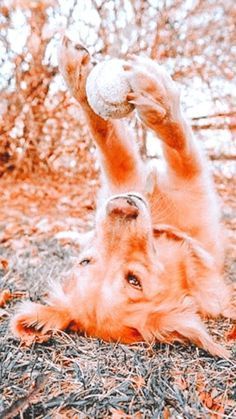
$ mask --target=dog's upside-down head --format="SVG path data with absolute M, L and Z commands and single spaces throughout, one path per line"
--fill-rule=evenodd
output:
M 213 341 L 207 332 L 199 314 L 208 314 L 203 304 L 204 296 L 199 290 L 199 281 L 204 290 L 204 282 L 213 268 L 210 255 L 194 240 L 170 226 L 153 226 L 149 206 L 145 199 L 138 194 L 131 193 L 112 197 L 98 210 L 96 226 L 93 238 L 86 247 L 80 260 L 68 279 L 62 283 L 54 283 L 48 299 L 48 306 L 29 302 L 23 303 L 12 320 L 11 325 L 14 334 L 26 342 L 36 338 L 43 340 L 52 329 L 69 329 L 81 331 L 91 336 L 96 336 L 105 340 L 129 343 L 140 341 L 152 342 L 156 340 L 166 342 L 190 340 L 215 355 L 228 356 L 227 351 Z M 218 314 L 214 303 L 209 311 L 213 314 Z

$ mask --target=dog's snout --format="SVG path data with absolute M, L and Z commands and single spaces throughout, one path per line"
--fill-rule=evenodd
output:
M 135 201 L 129 196 L 125 197 L 116 197 L 109 201 L 107 205 L 107 214 L 111 216 L 123 217 L 126 218 L 131 219 L 135 219 L 137 218 L 139 213 L 139 209 Z

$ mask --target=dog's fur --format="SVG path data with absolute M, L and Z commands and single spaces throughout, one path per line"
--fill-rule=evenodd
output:
M 55 283 L 49 295 L 47 306 L 30 302 L 23 303 L 11 323 L 13 333 L 22 340 L 30 341 L 36 337 L 42 340 L 53 329 L 72 329 L 107 340 L 130 343 L 143 340 L 151 342 L 156 339 L 162 342 L 191 341 L 207 350 L 213 355 L 228 356 L 227 351 L 211 339 L 201 318 L 211 316 L 227 315 L 236 316 L 230 305 L 230 289 L 222 278 L 223 251 L 224 241 L 220 224 L 217 201 L 205 159 L 200 152 L 190 127 L 182 115 L 180 108 L 179 94 L 175 84 L 162 68 L 150 59 L 131 57 L 124 68 L 127 73 L 132 90 L 127 99 L 134 104 L 141 120 L 156 133 L 161 141 L 166 164 L 166 173 L 146 169 L 141 159 L 131 133 L 122 121 L 112 120 L 104 121 L 92 111 L 87 102 L 85 87 L 86 77 L 91 68 L 89 53 L 79 45 L 75 47 L 65 38 L 59 55 L 60 68 L 71 91 L 82 107 L 100 155 L 104 184 L 104 188 L 98 203 L 95 229 L 76 267 L 67 280 L 61 283 Z

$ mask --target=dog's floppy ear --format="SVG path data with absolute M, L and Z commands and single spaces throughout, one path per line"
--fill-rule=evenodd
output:
M 139 331 L 145 340 L 151 342 L 155 339 L 161 342 L 170 343 L 176 341 L 184 342 L 189 341 L 204 349 L 213 355 L 228 359 L 230 355 L 228 351 L 220 345 L 214 342 L 210 335 L 208 333 L 203 323 L 195 310 L 191 297 L 185 297 L 181 302 L 175 301 L 166 301 L 147 315 L 145 323 L 140 327 Z
M 165 234 L 167 238 L 176 242 L 180 242 L 184 243 L 186 247 L 189 251 L 196 264 L 198 264 L 206 268 L 214 268 L 214 260 L 210 253 L 205 250 L 199 241 L 193 238 L 184 232 L 179 230 L 172 226 L 164 224 L 158 224 L 153 227 L 153 232 L 155 237 L 159 237 L 161 235 Z

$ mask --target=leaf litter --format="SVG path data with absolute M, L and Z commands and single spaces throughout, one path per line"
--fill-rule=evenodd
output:
M 62 273 L 68 271 L 79 254 L 80 248 L 75 240 L 76 234 L 85 232 L 93 228 L 93 217 L 98 181 L 94 181 L 87 187 L 83 179 L 69 180 L 47 178 L 14 181 L 10 178 L 1 179 L 2 187 L 0 225 L 0 328 L 1 332 L 0 343 L 0 418 L 110 418 L 117 419 L 164 418 L 232 418 L 236 416 L 236 366 L 232 357 L 231 361 L 214 358 L 202 350 L 193 346 L 155 344 L 152 348 L 146 344 L 128 345 L 109 343 L 71 333 L 55 332 L 47 343 L 35 343 L 30 347 L 23 346 L 13 338 L 8 328 L 8 321 L 14 310 L 16 304 L 23 299 L 31 299 L 37 301 L 44 297 L 47 282 L 52 278 L 61 277 Z M 235 276 L 235 266 L 236 246 L 234 239 L 235 227 L 235 192 L 230 184 L 223 188 L 221 183 L 218 188 L 223 198 L 224 219 L 229 232 L 229 243 L 226 267 L 228 277 L 232 280 Z M 223 342 L 235 356 L 235 327 L 229 319 L 209 320 L 208 326 L 215 339 Z

